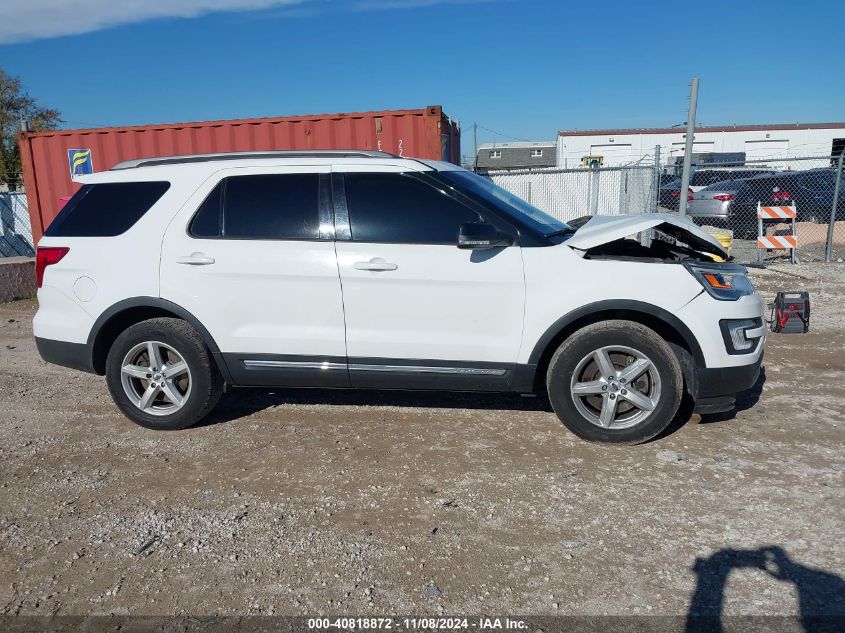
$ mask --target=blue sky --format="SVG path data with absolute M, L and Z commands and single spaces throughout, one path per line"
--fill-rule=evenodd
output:
M 113 0 L 30 0 L 15 7 L 0 5 L 0 66 L 22 78 L 31 95 L 62 111 L 67 127 L 77 127 L 421 107 L 435 103 L 463 124 L 463 153 L 471 153 L 473 121 L 481 125 L 479 141 L 553 138 L 559 129 L 674 125 L 685 121 L 690 76 L 701 77 L 698 121 L 704 124 L 845 121 L 845 56 L 842 51 L 845 4 L 838 0 L 799 3 L 787 0 L 682 2 L 505 0 L 148 0 L 140 4 Z

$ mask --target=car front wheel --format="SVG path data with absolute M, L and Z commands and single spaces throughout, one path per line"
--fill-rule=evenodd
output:
M 664 339 L 651 329 L 639 323 L 622 320 L 609 320 L 586 326 L 565 340 L 551 359 L 547 375 L 547 389 L 553 409 L 564 424 L 579 437 L 590 441 L 633 444 L 647 441 L 662 432 L 673 420 L 681 401 L 683 381 L 680 365 L 676 356 Z

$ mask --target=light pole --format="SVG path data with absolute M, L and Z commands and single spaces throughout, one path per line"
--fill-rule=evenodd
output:
M 683 167 L 679 200 L 679 216 L 686 216 L 690 176 L 690 168 L 694 137 L 695 122 L 697 103 L 699 81 L 699 77 L 693 77 L 691 83 L 689 108 Z

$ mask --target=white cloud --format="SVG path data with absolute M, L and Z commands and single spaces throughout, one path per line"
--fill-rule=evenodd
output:
M 212 12 L 229 11 L 251 11 L 270 8 L 293 7 L 304 4 L 310 0 L 84 0 L 24 0 L 20 2 L 1 0 L 0 5 L 0 44 L 86 33 L 122 24 L 160 18 L 189 18 Z
M 0 0 L 0 45 L 49 38 L 87 33 L 119 25 L 163 18 L 191 18 L 214 12 L 238 12 L 279 9 L 289 16 L 298 15 L 300 11 L 323 10 L 331 4 L 351 11 L 376 11 L 425 7 L 446 4 L 470 4 L 494 0 L 349 0 L 342 2 L 335 0 L 83 0 Z

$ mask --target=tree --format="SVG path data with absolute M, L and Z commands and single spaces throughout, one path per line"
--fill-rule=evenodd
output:
M 13 182 L 18 180 L 21 166 L 18 138 L 22 120 L 27 121 L 32 131 L 55 130 L 62 122 L 59 111 L 41 105 L 23 89 L 20 78 L 7 73 L 0 66 L 0 181 Z

